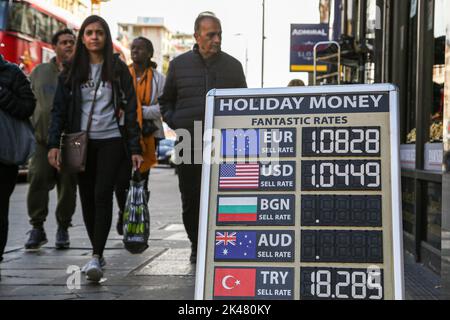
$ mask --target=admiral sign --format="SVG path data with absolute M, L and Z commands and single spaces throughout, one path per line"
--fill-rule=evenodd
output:
M 390 85 L 361 85 L 357 86 L 332 86 L 280 89 L 262 89 L 213 90 L 208 94 L 199 234 L 199 253 L 197 267 L 196 299 L 376 300 L 387 299 L 404 299 L 402 229 L 399 166 L 398 109 L 396 88 Z
M 290 63 L 290 72 L 314 72 L 314 47 L 316 43 L 329 40 L 328 31 L 329 33 L 329 24 L 291 24 L 291 40 Z M 318 72 L 327 72 L 328 69 L 326 64 L 318 64 Z

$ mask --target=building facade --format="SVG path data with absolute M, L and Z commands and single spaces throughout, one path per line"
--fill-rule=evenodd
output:
M 152 41 L 154 48 L 154 54 L 153 61 L 158 64 L 158 70 L 162 71 L 165 58 L 170 52 L 171 33 L 164 24 L 164 18 L 156 18 L 138 17 L 137 23 L 118 23 L 118 39 L 124 46 L 129 48 L 133 39 L 134 39 L 140 36 L 146 37 Z
M 339 9 L 331 19 L 339 21 L 338 27 L 332 26 L 340 37 L 333 39 L 339 41 L 342 50 L 340 66 L 333 65 L 344 83 L 392 83 L 399 87 L 400 98 L 399 102 L 401 119 L 399 130 L 401 139 L 402 192 L 404 243 L 405 250 L 441 276 L 446 293 L 450 293 L 450 80 L 450 3 L 446 0 L 333 0 L 339 2 Z M 322 82 L 333 83 L 336 79 L 324 77 Z
M 71 13 L 81 19 L 83 19 L 89 15 L 90 1 L 88 0 L 46 0 L 47 2 L 63 9 Z

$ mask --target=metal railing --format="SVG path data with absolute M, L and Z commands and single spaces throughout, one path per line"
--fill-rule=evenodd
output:
M 314 74 L 313 79 L 314 85 L 317 85 L 317 80 L 321 80 L 331 78 L 337 76 L 337 81 L 339 85 L 341 82 L 341 47 L 339 43 L 335 41 L 323 41 L 315 44 L 314 49 Z M 337 58 L 337 72 L 335 72 L 324 75 L 317 77 L 317 63 L 321 61 L 328 61 L 333 58 Z M 317 48 L 322 45 L 335 45 L 337 48 L 337 53 L 332 53 L 328 55 L 320 57 L 317 56 Z

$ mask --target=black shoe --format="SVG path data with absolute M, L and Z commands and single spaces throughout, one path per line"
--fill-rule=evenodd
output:
M 70 246 L 70 242 L 68 230 L 69 229 L 65 228 L 59 227 L 56 236 L 56 240 L 55 245 L 56 249 L 68 249 Z
M 124 212 L 120 211 L 118 213 L 118 218 L 116 226 L 116 230 L 119 235 L 123 236 L 123 213 Z
M 34 228 L 27 234 L 30 234 L 29 238 L 25 245 L 25 249 L 31 251 L 38 250 L 42 246 L 48 242 L 44 229 L 38 228 Z

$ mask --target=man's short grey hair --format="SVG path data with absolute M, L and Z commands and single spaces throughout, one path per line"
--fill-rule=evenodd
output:
M 199 14 L 195 21 L 194 29 L 195 33 L 198 33 L 200 29 L 200 25 L 203 20 L 206 19 L 211 19 L 218 23 L 221 27 L 221 22 L 220 20 L 213 12 L 209 11 L 204 11 Z

